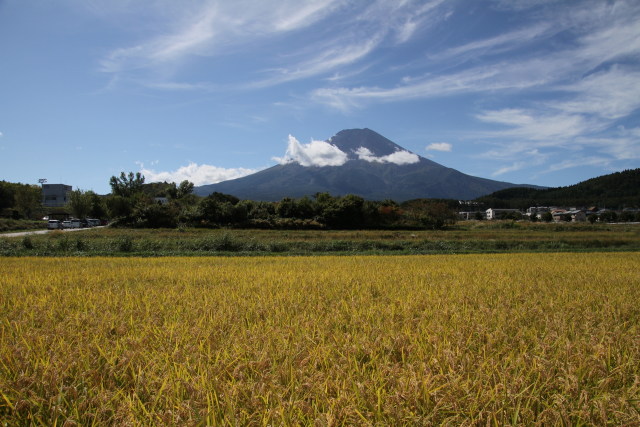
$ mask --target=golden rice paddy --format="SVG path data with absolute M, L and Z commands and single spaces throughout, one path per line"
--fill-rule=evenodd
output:
M 640 424 L 640 253 L 532 254 L 412 256 L 181 258 L 0 258 L 0 425 L 391 425 L 471 425 Z

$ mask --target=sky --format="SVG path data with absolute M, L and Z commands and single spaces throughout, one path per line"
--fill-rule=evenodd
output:
M 370 128 L 406 149 L 400 157 L 422 156 L 467 174 L 503 181 L 556 187 L 571 185 L 599 175 L 640 167 L 640 5 L 638 1 L 575 0 L 233 0 L 0 0 L 0 180 L 36 184 L 41 179 L 103 194 L 110 192 L 109 178 L 123 171 L 143 172 L 148 182 L 190 180 L 199 186 L 239 177 L 284 162 L 298 161 L 308 167 L 324 167 L 333 150 L 324 142 L 343 129 Z

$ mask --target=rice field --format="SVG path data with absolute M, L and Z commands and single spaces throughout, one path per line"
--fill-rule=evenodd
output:
M 8 257 L 0 259 L 0 425 L 319 425 L 640 425 L 640 252 L 402 256 L 82 258 L 54 258 Z

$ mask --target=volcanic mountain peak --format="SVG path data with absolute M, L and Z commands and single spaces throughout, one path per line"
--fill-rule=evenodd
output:
M 327 141 L 349 155 L 349 159 L 358 159 L 358 153 L 363 153 L 362 147 L 368 150 L 369 154 L 376 157 L 380 157 L 387 156 L 399 151 L 408 151 L 390 140 L 370 129 L 365 128 L 363 129 L 347 129 L 339 132 Z
M 278 159 L 280 164 L 245 177 L 195 188 L 195 193 L 204 196 L 216 192 L 231 194 L 242 199 L 276 201 L 286 197 L 311 196 L 320 192 L 327 192 L 333 195 L 355 194 L 371 200 L 392 199 L 398 201 L 421 198 L 473 199 L 506 188 L 518 185 L 470 176 L 412 153 L 370 129 L 348 129 L 339 132 L 327 141 L 313 141 L 308 144 L 301 144 L 290 135 L 288 151 L 282 159 Z

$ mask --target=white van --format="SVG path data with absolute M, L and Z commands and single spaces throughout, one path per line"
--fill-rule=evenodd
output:
M 62 223 L 58 220 L 50 220 L 49 219 L 47 228 L 50 229 L 58 229 L 62 228 Z

